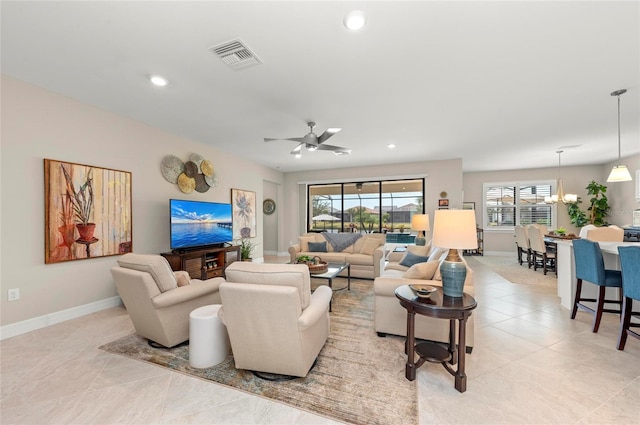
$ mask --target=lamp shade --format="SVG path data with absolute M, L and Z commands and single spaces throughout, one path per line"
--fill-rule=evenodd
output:
M 413 230 L 424 231 L 428 231 L 430 230 L 429 219 L 429 215 L 427 214 L 415 214 L 412 218 L 411 225 L 411 229 Z
M 452 249 L 477 249 L 477 239 L 475 213 L 473 210 L 436 210 L 434 218 L 433 245 L 438 247 Z
M 607 182 L 618 182 L 631 181 L 632 178 L 626 166 L 624 165 L 618 165 L 613 167 L 607 179 Z

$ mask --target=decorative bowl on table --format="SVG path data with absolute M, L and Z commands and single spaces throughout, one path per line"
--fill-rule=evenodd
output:
M 305 255 L 299 256 L 296 260 L 296 264 L 305 264 L 309 268 L 309 272 L 313 274 L 318 274 L 326 272 L 328 269 L 328 262 L 321 260 L 319 256 L 312 257 Z
M 437 291 L 437 287 L 429 285 L 414 284 L 410 284 L 409 286 L 419 297 L 424 298 L 429 298 L 433 293 Z

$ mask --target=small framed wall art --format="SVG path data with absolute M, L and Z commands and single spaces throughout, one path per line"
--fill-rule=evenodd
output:
M 256 201 L 256 192 L 238 189 L 231 189 L 232 217 L 233 225 L 233 239 L 253 238 L 257 236 Z

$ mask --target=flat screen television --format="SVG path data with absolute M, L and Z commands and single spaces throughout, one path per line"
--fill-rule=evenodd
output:
M 172 250 L 185 250 L 209 246 L 222 246 L 225 242 L 233 241 L 232 228 L 232 204 L 211 202 L 170 199 L 170 211 L 171 225 L 170 238 Z

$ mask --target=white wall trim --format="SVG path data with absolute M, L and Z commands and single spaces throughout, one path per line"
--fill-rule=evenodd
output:
M 120 306 L 122 302 L 119 296 L 109 298 L 83 305 L 52 313 L 22 321 L 0 327 L 0 340 L 2 340 L 30 332 L 42 328 L 80 317 L 110 308 Z

